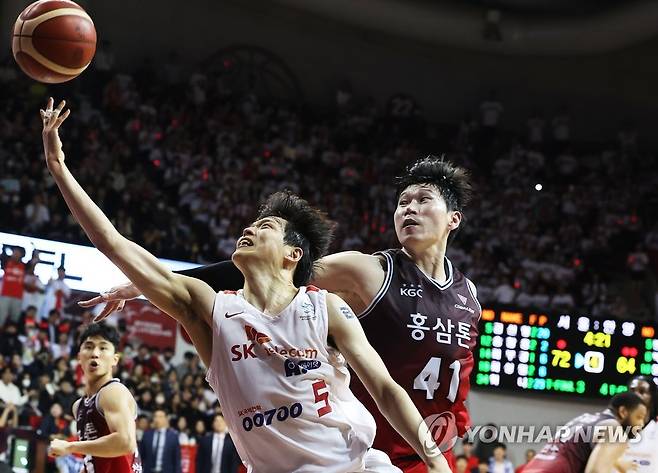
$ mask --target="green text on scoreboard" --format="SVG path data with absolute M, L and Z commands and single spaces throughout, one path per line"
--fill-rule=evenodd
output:
M 479 342 L 475 350 L 475 364 L 473 378 L 475 386 L 512 390 L 553 393 L 565 393 L 589 397 L 608 397 L 626 390 L 626 384 L 631 377 L 640 374 L 658 380 L 658 340 L 654 326 L 633 321 L 576 316 L 566 314 L 549 316 L 545 314 L 494 310 L 486 309 L 482 314 L 479 327 L 480 331 Z

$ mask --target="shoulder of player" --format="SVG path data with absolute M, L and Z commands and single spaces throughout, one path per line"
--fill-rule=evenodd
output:
M 78 398 L 73 404 L 71 409 L 74 417 L 77 417 L 79 406 L 82 400 L 82 398 Z
M 334 271 L 345 272 L 362 276 L 364 272 L 381 270 L 382 266 L 380 262 L 385 258 L 383 256 L 366 254 L 358 251 L 345 251 L 323 257 L 319 262 L 320 269 L 325 272 L 330 273 Z
M 117 406 L 133 398 L 131 393 L 127 387 L 120 382 L 113 382 L 102 388 L 98 393 L 98 404 L 105 410 L 105 406 Z

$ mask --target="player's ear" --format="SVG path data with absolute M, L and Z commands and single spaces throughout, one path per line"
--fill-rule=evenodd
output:
M 291 247 L 287 247 L 286 258 L 288 261 L 296 263 L 300 261 L 303 256 L 303 250 L 299 247 L 295 247 L 289 246 Z
M 452 231 L 458 228 L 461 223 L 463 216 L 461 212 L 457 211 L 453 211 L 451 212 L 450 213 L 450 219 L 448 224 L 448 228 L 451 232 Z

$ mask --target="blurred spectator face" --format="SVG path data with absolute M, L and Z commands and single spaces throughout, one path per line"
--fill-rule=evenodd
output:
M 12 253 L 10 259 L 14 261 L 21 261 L 25 254 L 23 249 L 19 247 L 13 247 L 12 249 Z
M 394 216 L 394 221 L 397 237 L 403 247 L 413 249 L 422 249 L 445 240 L 449 232 L 457 228 L 461 219 L 460 212 L 448 211 L 445 201 L 436 187 L 429 185 L 411 185 L 401 193 Z
M 61 267 L 59 268 L 58 269 L 58 279 L 63 280 L 64 280 L 66 276 L 65 269 Z
M 456 461 L 456 469 L 457 473 L 465 473 L 467 472 L 468 462 L 466 459 L 462 458 L 458 458 Z
M 136 428 L 142 431 L 144 431 L 148 429 L 149 425 L 148 418 L 144 416 L 140 416 L 137 420 L 137 424 Z
M 195 425 L 195 432 L 197 435 L 201 435 L 205 433 L 206 428 L 205 427 L 205 423 L 201 420 L 197 420 L 196 424 Z
M 464 441 L 462 445 L 463 455 L 467 457 L 469 457 L 472 455 L 473 445 L 472 443 Z
M 526 462 L 530 462 L 535 456 L 536 455 L 536 451 L 532 449 L 528 449 L 525 454 L 526 458 Z
M 219 433 L 225 432 L 227 430 L 227 426 L 224 418 L 223 415 L 219 414 L 214 417 L 213 424 L 213 431 Z
M 73 392 L 73 386 L 71 382 L 67 379 L 65 379 L 61 381 L 60 386 L 61 389 L 64 393 L 69 394 Z
M 4 369 L 2 373 L 2 379 L 3 383 L 7 385 L 13 382 L 13 375 L 10 369 Z
M 488 463 L 484 462 L 480 462 L 478 465 L 478 473 L 489 473 L 489 468 Z
M 495 461 L 500 462 L 504 460 L 505 458 L 505 450 L 504 448 L 499 446 L 500 447 L 496 447 L 493 451 L 493 456 Z
M 60 404 L 56 403 L 55 403 L 51 406 L 50 413 L 55 419 L 59 419 L 62 415 L 63 414 L 63 410 Z
M 178 418 L 177 425 L 177 429 L 180 431 L 178 432 L 183 432 L 187 430 L 187 419 L 184 417 L 182 416 Z
M 153 425 L 154 429 L 163 429 L 168 427 L 169 423 L 167 414 L 162 410 L 156 410 L 153 417 Z

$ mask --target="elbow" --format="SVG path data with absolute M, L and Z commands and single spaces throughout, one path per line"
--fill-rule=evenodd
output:
M 137 451 L 137 445 L 136 438 L 134 434 L 121 434 L 118 439 L 117 446 L 120 451 L 117 456 L 119 456 L 132 454 Z

